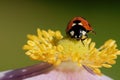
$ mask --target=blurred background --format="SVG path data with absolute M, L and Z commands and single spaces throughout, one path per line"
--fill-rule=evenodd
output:
M 70 0 L 72 1 L 65 0 L 61 1 L 55 0 L 18 0 L 2 1 L 0 0 L 0 71 L 19 68 L 37 63 L 38 63 L 38 61 L 34 61 L 24 54 L 26 52 L 22 50 L 22 46 L 26 43 L 27 39 L 26 35 L 29 34 L 36 34 L 36 29 L 39 28 L 47 30 L 47 29 L 58 30 L 62 31 L 62 34 L 65 35 L 65 32 L 66 26 L 70 19 L 71 19 L 76 16 L 81 16 L 87 19 L 96 32 L 97 34 L 95 35 L 89 34 L 89 37 L 92 37 L 93 41 L 95 41 L 98 47 L 104 43 L 107 40 L 111 38 L 116 40 L 119 50 L 120 48 L 120 2 L 113 0 L 102 0 L 98 1 L 92 0 L 94 1 L 88 0 Z M 120 70 L 120 56 L 119 57 L 118 55 L 117 62 L 112 68 L 108 69 L 104 68 L 102 69 L 103 73 L 115 79 L 115 80 L 119 80 Z

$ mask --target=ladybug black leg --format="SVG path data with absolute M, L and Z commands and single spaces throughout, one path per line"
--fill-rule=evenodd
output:
M 81 39 L 82 44 L 85 46 L 83 42 L 83 39 Z
M 84 42 L 83 41 L 89 37 L 86 35 L 84 36 L 87 36 L 83 39 L 81 39 L 82 44 L 84 45 Z

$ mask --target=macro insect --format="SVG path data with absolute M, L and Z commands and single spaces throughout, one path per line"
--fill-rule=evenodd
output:
M 95 33 L 92 28 L 88 22 L 88 21 L 81 17 L 75 17 L 71 20 L 70 21 L 67 26 L 66 31 L 66 33 L 68 36 L 77 40 L 81 40 L 82 41 L 86 39 L 87 38 L 88 38 L 87 32 L 88 34 L 90 32 Z

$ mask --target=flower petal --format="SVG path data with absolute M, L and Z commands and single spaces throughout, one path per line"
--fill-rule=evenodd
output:
M 58 68 L 51 69 L 51 65 L 45 63 L 41 63 L 36 65 L 35 65 L 24 68 L 13 70 L 11 70 L 0 72 L 0 80 L 112 80 L 112 79 L 104 75 L 100 76 L 98 75 L 92 74 L 87 70 L 84 68 L 83 67 L 77 71 L 66 71 L 58 70 Z
M 88 72 L 84 70 L 85 71 L 79 72 L 71 72 L 73 73 L 69 72 L 61 72 L 54 70 L 50 72 L 49 73 L 36 76 L 29 78 L 24 79 L 27 80 L 112 80 L 112 79 L 104 75 L 102 76 L 95 75 L 91 74 Z
M 35 76 L 24 79 L 25 80 L 112 80 L 112 79 L 104 75 L 101 76 L 89 73 L 86 69 L 83 68 L 79 70 L 74 72 L 73 70 L 73 72 L 69 71 L 63 71 L 56 69 L 55 69 L 51 71 L 50 72 Z
M 47 71 L 49 71 L 52 67 L 52 65 L 45 63 L 42 63 L 38 64 L 31 66 L 19 69 L 11 70 L 0 72 L 0 80 L 23 80 L 25 78 L 37 75 L 39 74 L 39 75 L 46 72 Z

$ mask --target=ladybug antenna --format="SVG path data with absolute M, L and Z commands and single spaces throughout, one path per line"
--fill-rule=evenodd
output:
M 93 29 L 92 31 L 89 31 L 92 33 L 96 35 L 96 33 Z

